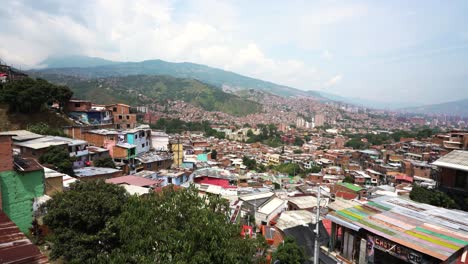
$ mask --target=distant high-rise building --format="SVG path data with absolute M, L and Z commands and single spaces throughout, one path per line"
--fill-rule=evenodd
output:
M 305 127 L 306 120 L 305 122 L 304 118 L 298 117 L 296 120 L 296 126 L 297 128 L 301 128 Z
M 325 118 L 324 114 L 320 113 L 316 114 L 315 113 L 314 124 L 315 122 L 315 127 L 322 126 L 323 126 L 325 122 Z

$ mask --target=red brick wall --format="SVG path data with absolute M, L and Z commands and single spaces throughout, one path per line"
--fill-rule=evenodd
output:
M 13 170 L 13 160 L 12 145 L 12 141 L 11 136 L 0 136 L 0 171 L 9 171 Z
M 114 115 L 115 116 L 117 114 L 129 114 L 130 112 L 130 107 L 126 105 L 120 104 L 112 104 L 114 105 L 110 105 L 106 106 L 107 109 L 111 111 Z M 113 110 L 115 109 L 116 111 Z
M 427 178 L 429 179 L 431 174 L 431 169 L 429 168 L 422 168 L 414 167 L 413 170 L 414 174 L 409 176 L 417 176 Z
M 136 114 L 114 114 L 113 116 L 114 124 L 116 124 L 116 128 L 120 129 L 135 128 L 136 126 L 137 121 Z M 121 116 L 121 120 L 120 118 Z
M 74 112 L 89 111 L 91 108 L 91 102 L 77 102 L 69 101 L 66 106 L 66 110 L 70 112 Z

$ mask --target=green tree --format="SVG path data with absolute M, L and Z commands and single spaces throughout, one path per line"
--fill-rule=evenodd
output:
M 256 168 L 256 161 L 255 159 L 251 159 L 246 156 L 244 156 L 243 159 L 243 164 L 250 170 L 255 170 Z
M 257 170 L 258 172 L 262 173 L 266 171 L 266 169 L 265 165 L 264 165 L 260 163 L 259 165 L 258 163 Z
M 349 176 L 345 176 L 345 179 L 344 177 L 343 182 L 348 183 L 354 183 L 354 182 L 353 178 Z
M 122 207 L 127 202 L 128 196 L 122 187 L 115 185 L 107 184 L 102 181 L 89 181 L 85 182 L 79 182 L 70 186 L 70 191 L 55 194 L 53 199 L 49 201 L 44 205 L 47 213 L 44 217 L 44 223 L 49 227 L 52 232 L 48 239 L 52 242 L 51 258 L 56 259 L 62 257 L 67 261 L 71 263 L 94 263 L 98 254 L 105 254 L 119 246 L 118 233 L 110 224 L 110 219 L 120 215 Z
M 436 206 L 447 208 L 458 208 L 458 206 L 454 200 L 451 197 L 444 193 L 440 191 L 434 190 L 430 190 L 420 186 L 414 185 L 410 194 L 410 198 L 413 200 L 418 202 L 430 204 Z
M 41 122 L 29 126 L 27 129 L 27 130 L 37 134 L 46 135 L 59 136 L 66 137 L 67 135 L 61 129 L 55 128 L 50 127 L 47 123 Z
M 57 171 L 73 176 L 74 175 L 73 166 L 73 158 L 71 158 L 69 153 L 67 149 L 61 146 L 50 146 L 45 153 L 39 158 L 40 164 L 49 164 L 54 166 Z
M 302 146 L 304 144 L 304 140 L 303 140 L 299 137 L 296 136 L 294 140 L 294 143 L 293 144 L 297 146 Z
M 353 138 L 345 143 L 345 147 L 350 147 L 354 149 L 364 149 L 367 145 L 366 143 L 362 142 L 360 138 Z
M 0 100 L 8 104 L 9 106 L 9 111 L 27 113 L 39 112 L 45 109 L 48 104 L 50 105 L 55 102 L 58 102 L 61 107 L 68 101 L 69 101 L 73 94 L 69 88 L 64 86 L 58 86 L 48 82 L 46 80 L 40 79 L 25 78 L 25 79 L 9 82 L 3 85 L 2 89 L 0 91 Z
M 293 237 L 289 236 L 285 238 L 284 243 L 279 245 L 277 250 L 273 253 L 272 262 L 273 263 L 278 260 L 279 260 L 281 264 L 285 263 L 290 264 L 303 264 L 306 259 L 305 250 L 299 246 Z
M 211 158 L 214 160 L 218 159 L 217 158 L 217 152 L 214 148 L 211 152 Z
M 103 157 L 96 159 L 93 161 L 93 165 L 96 167 L 114 168 L 116 168 L 116 166 L 112 158 L 110 157 Z
M 244 239 L 240 236 L 240 226 L 229 223 L 229 207 L 226 201 L 216 196 L 199 196 L 197 190 L 193 188 L 175 191 L 171 188 L 165 188 L 161 194 L 153 193 L 145 197 L 132 196 L 125 205 L 122 214 L 112 222 L 119 230 L 121 247 L 115 249 L 109 254 L 100 254 L 99 259 L 106 263 L 252 263 L 259 260 L 255 258 L 258 247 L 265 248 L 264 240 Z
M 278 165 L 273 168 L 274 170 L 279 172 L 281 173 L 285 173 L 289 175 L 293 175 L 294 176 L 300 174 L 304 172 L 300 165 L 295 163 L 285 163 Z

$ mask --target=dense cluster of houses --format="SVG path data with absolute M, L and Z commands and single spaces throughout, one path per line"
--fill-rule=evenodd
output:
M 24 130 L 0 132 L 0 221 L 16 225 L 21 232 L 28 232 L 39 205 L 57 193 L 65 191 L 72 182 L 101 179 L 111 184 L 122 185 L 131 195 L 146 195 L 172 184 L 184 188 L 194 185 L 201 195 L 216 195 L 230 201 L 230 222 L 242 225 L 239 233 L 246 237 L 263 236 L 274 251 L 287 236 L 292 236 L 305 249 L 309 262 L 317 254 L 323 263 L 442 263 L 467 263 L 468 237 L 468 212 L 440 208 L 411 201 L 408 196 L 414 185 L 442 189 L 456 199 L 466 199 L 468 195 L 468 131 L 455 131 L 437 135 L 425 140 L 403 139 L 395 143 L 358 151 L 344 147 L 344 139 L 337 133 L 333 138 L 312 134 L 309 141 L 300 146 L 287 145 L 277 148 L 258 143 L 247 144 L 249 130 L 256 134 L 260 132 L 255 129 L 237 129 L 227 126 L 213 126 L 217 130 L 226 133 L 227 139 L 205 137 L 202 132 L 190 131 L 180 134 L 169 135 L 162 131 L 155 131 L 146 125 L 139 125 L 129 106 L 121 104 L 95 105 L 85 100 L 71 100 L 66 108 L 75 125 L 63 128 L 67 137 L 40 135 Z M 67 175 L 46 164 L 40 164 L 39 159 L 52 145 L 64 149 L 73 160 L 74 175 Z M 319 167 L 319 172 L 301 174 L 295 171 L 290 175 L 276 171 L 275 167 L 282 164 L 295 164 L 303 171 Z M 110 157 L 116 168 L 94 166 L 95 161 Z M 252 169 L 244 164 L 244 156 L 256 162 L 256 168 Z M 39 252 L 33 251 L 37 259 L 43 259 Z M 4 252 L 13 252 L 12 247 L 5 247 Z M 313 249 L 317 242 L 319 249 L 317 253 Z M 262 164 L 264 171 L 257 170 Z

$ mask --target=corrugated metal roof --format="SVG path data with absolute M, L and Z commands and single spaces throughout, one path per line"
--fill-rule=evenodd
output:
M 468 151 L 456 150 L 451 151 L 451 152 L 440 158 L 432 164 L 441 167 L 449 168 L 459 170 L 468 171 Z
M 119 171 L 121 170 L 111 168 L 97 167 L 82 167 L 84 168 L 76 169 L 75 168 L 74 172 L 77 177 L 84 177 L 100 175 L 105 174 L 109 174 L 114 173 Z
M 340 185 L 354 191 L 358 192 L 362 190 L 363 188 L 357 185 L 351 183 L 343 182 L 341 183 L 337 183 Z
M 418 203 L 400 198 L 387 196 L 382 196 L 370 200 L 368 203 L 343 209 L 329 214 L 331 217 L 326 217 L 339 224 L 343 224 L 332 219 L 335 217 L 345 222 L 354 225 L 399 244 L 443 261 L 455 254 L 461 249 L 468 246 L 468 213 L 456 210 L 450 210 L 425 204 Z
M 14 160 L 14 164 L 16 169 L 20 171 L 34 171 L 43 170 L 44 168 L 35 160 L 31 158 L 25 158 L 15 157 Z
M 285 205 L 286 201 L 283 200 L 275 197 L 274 198 L 267 202 L 261 207 L 258 210 L 258 212 L 268 215 L 275 211 L 277 208 Z
M 33 133 L 29 131 L 25 130 L 12 130 L 14 131 L 10 131 L 0 132 L 0 135 L 13 135 L 12 139 L 16 141 L 22 141 L 34 139 L 44 137 L 44 136 L 39 134 Z
M 125 184 L 143 187 L 154 187 L 159 185 L 163 180 L 153 180 L 142 177 L 129 175 L 128 176 L 124 176 L 108 179 L 106 179 L 106 183 L 119 184 Z
M 6 214 L 0 211 L 0 263 L 21 264 L 21 263 L 42 264 L 48 263 L 47 257 L 41 253 L 37 246 L 34 245 L 19 229 L 8 217 Z
M 282 212 L 276 224 L 276 227 L 281 230 L 283 230 L 294 227 L 300 225 L 306 225 L 310 223 L 311 223 L 315 224 L 316 220 L 315 216 L 316 215 L 311 212 L 306 210 L 295 210 L 291 211 L 288 211 Z

